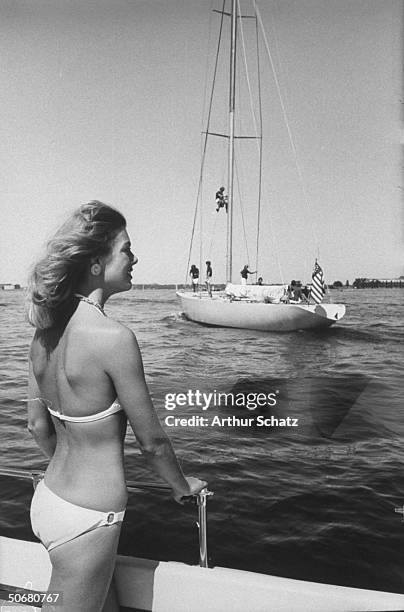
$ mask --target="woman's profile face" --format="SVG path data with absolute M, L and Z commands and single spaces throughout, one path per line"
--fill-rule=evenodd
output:
M 131 250 L 131 245 L 129 236 L 125 228 L 122 228 L 116 235 L 111 242 L 109 254 L 105 256 L 104 263 L 104 280 L 105 286 L 110 294 L 126 291 L 132 288 L 132 269 L 138 260 Z

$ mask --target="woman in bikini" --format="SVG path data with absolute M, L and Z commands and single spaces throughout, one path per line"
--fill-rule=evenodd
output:
M 119 537 L 127 500 L 123 463 L 123 444 L 128 420 L 134 432 L 141 450 L 150 467 L 171 486 L 174 499 L 180 503 L 182 497 L 198 493 L 207 482 L 183 475 L 172 446 L 155 413 L 144 376 L 141 354 L 134 333 L 123 325 L 107 317 L 103 309 L 106 300 L 113 294 L 131 289 L 131 271 L 137 260 L 132 251 L 124 217 L 110 206 L 94 201 L 79 208 L 48 243 L 46 255 L 34 266 L 29 286 L 28 319 L 36 329 L 29 353 L 28 427 L 40 448 L 50 459 L 44 478 L 37 486 L 31 505 L 32 529 L 49 552 L 52 568 L 49 592 L 63 592 L 63 604 L 53 608 L 59 612 L 114 612 L 119 610 L 112 580 Z M 42 610 L 52 610 L 53 606 L 45 605 Z

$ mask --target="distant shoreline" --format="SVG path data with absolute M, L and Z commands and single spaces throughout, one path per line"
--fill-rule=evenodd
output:
M 400 288 L 404 288 L 404 276 L 397 279 L 374 279 L 358 278 L 353 283 L 348 285 L 337 282 L 326 286 L 331 290 L 356 289 Z M 177 284 L 173 283 L 169 284 L 151 283 L 137 283 L 132 285 L 133 290 L 155 289 L 162 290 L 177 290 L 190 288 L 191 284 Z M 8 283 L 0 283 L 0 290 L 5 291 L 25 290 L 26 288 L 18 284 Z M 225 290 L 226 284 L 222 283 L 215 283 L 214 288 L 220 291 Z M 281 285 L 284 283 L 264 283 L 264 285 Z M 204 287 L 205 283 L 201 283 L 201 287 Z

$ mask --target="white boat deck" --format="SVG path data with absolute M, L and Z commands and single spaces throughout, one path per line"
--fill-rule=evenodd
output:
M 175 562 L 161 562 L 122 556 L 117 557 L 116 581 L 122 610 L 157 612 L 336 612 L 393 611 L 404 610 L 404 595 L 307 582 L 218 567 L 207 569 Z M 34 591 L 46 591 L 50 575 L 50 564 L 47 552 L 39 543 L 0 537 L 0 584 L 12 590 L 28 588 Z M 40 609 L 26 606 L 19 608 L 2 604 L 1 612 L 11 612 Z

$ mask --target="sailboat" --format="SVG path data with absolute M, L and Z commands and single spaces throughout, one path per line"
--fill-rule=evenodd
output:
M 244 17 L 255 19 L 257 26 L 262 24 L 258 8 L 253 1 L 253 15 L 240 14 L 238 0 L 231 0 L 231 10 L 225 11 L 226 2 L 223 2 L 223 9 L 214 11 L 221 14 L 221 19 L 230 19 L 230 73 L 228 123 L 228 134 L 220 134 L 210 130 L 210 111 L 208 117 L 208 123 L 205 133 L 204 151 L 206 151 L 208 137 L 224 137 L 228 142 L 227 158 L 228 178 L 228 191 L 225 205 L 227 216 L 226 267 L 226 289 L 222 292 L 211 291 L 208 285 L 208 292 L 181 290 L 177 291 L 183 313 L 187 319 L 206 325 L 250 329 L 265 331 L 287 331 L 326 328 L 341 320 L 345 313 L 345 305 L 339 304 L 323 303 L 324 285 L 321 268 L 317 262 L 312 276 L 313 283 L 307 300 L 291 299 L 290 286 L 284 283 L 275 285 L 254 285 L 233 283 L 233 245 L 235 178 L 235 141 L 239 139 L 254 138 L 259 142 L 258 148 L 260 153 L 259 190 L 261 195 L 262 157 L 262 133 L 250 136 L 236 134 L 236 67 L 239 24 Z M 200 179 L 200 187 L 202 181 L 204 162 L 203 155 Z M 257 226 L 257 265 L 258 263 L 258 243 L 259 229 Z M 212 87 L 212 92 L 215 85 L 215 78 Z M 194 229 L 196 216 L 195 210 Z

